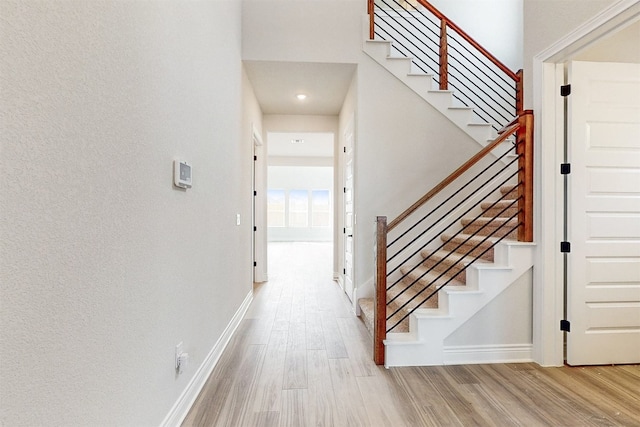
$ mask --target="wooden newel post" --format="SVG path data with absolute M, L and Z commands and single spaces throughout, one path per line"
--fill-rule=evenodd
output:
M 523 71 L 521 68 L 516 74 L 518 78 L 516 81 L 515 90 L 516 88 L 516 110 L 515 114 L 519 116 L 522 115 L 524 108 L 524 100 Z
M 372 40 L 375 38 L 375 26 L 374 22 L 375 4 L 375 0 L 368 0 L 368 4 L 369 26 L 369 39 Z
M 447 22 L 445 19 L 441 19 L 440 30 L 439 62 L 439 90 L 448 90 L 448 55 L 447 32 Z
M 522 112 L 519 118 L 519 127 L 517 135 L 517 153 L 519 156 L 518 165 L 519 167 L 518 180 L 520 184 L 518 188 L 518 207 L 519 209 L 518 218 L 520 225 L 518 228 L 518 241 L 527 242 L 533 242 L 533 135 L 534 118 L 532 110 L 527 110 Z
M 386 338 L 386 290 L 387 286 L 386 282 L 387 274 L 387 217 L 383 216 L 377 216 L 376 221 L 375 265 L 376 265 L 374 297 L 374 333 L 373 348 L 374 362 L 378 365 L 383 365 L 385 357 L 383 342 Z

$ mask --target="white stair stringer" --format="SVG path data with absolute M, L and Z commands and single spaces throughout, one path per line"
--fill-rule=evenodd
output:
M 496 136 L 491 124 L 473 122 L 473 108 L 457 105 L 453 97 L 453 91 L 439 89 L 432 76 L 416 69 L 410 57 L 390 56 L 392 42 L 380 40 L 365 40 L 363 51 L 449 119 L 478 143 L 484 146 Z
M 434 366 L 447 364 L 446 355 L 445 339 L 506 289 L 533 265 L 534 244 L 530 243 L 502 241 L 494 247 L 494 263 L 475 263 L 467 269 L 466 286 L 447 286 L 438 293 L 438 309 L 420 309 L 409 315 L 409 333 L 388 333 L 385 342 L 385 366 Z

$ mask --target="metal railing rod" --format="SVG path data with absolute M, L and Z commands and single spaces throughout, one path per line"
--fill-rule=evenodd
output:
M 420 39 L 415 33 L 405 26 L 398 20 L 394 17 L 390 15 L 386 16 L 394 21 L 393 22 L 397 24 L 405 30 L 412 36 L 418 39 Z M 400 15 L 408 24 L 434 44 L 437 43 L 431 39 L 423 32 L 418 28 L 411 24 L 411 23 L 404 15 Z M 408 40 L 413 46 L 430 59 L 432 59 L 427 52 L 423 51 L 418 45 L 410 40 Z M 434 49 L 429 48 L 429 45 L 423 42 L 421 44 L 433 53 L 438 54 Z M 381 28 L 388 35 L 397 43 L 397 38 L 393 38 L 387 29 Z M 387 25 L 391 25 L 384 17 L 376 15 Z M 395 28 L 393 28 L 397 34 L 402 34 Z M 412 53 L 411 49 L 406 49 L 411 53 Z
M 519 224 L 515 225 L 517 226 L 512 227 L 510 231 L 503 236 L 499 237 L 497 241 L 492 244 L 479 255 L 474 258 L 468 265 L 470 265 L 485 254 L 487 252 L 493 248 L 509 234 L 516 230 L 519 226 Z M 459 273 L 454 276 L 448 279 L 445 283 L 441 285 L 436 289 L 417 305 L 418 307 L 423 304 L 431 298 L 452 281 Z M 408 312 L 399 320 L 393 325 L 387 329 L 387 333 L 397 326 L 413 312 Z M 416 294 L 416 296 L 423 292 L 423 291 L 427 289 L 433 284 L 441 277 L 446 273 L 443 273 L 435 279 L 426 287 L 420 293 Z M 484 239 L 482 243 L 492 236 L 499 228 Z M 478 245 L 472 250 L 476 250 L 475 249 L 480 246 Z M 392 317 L 390 316 L 386 319 L 388 320 Z M 513 215 L 510 219 L 514 219 Z M 397 311 L 393 314 L 397 313 Z
M 437 211 L 454 197 L 482 176 L 497 163 L 501 161 L 505 157 L 510 154 L 510 150 L 508 150 L 477 174 L 445 200 L 429 212 L 405 231 L 393 240 L 387 247 L 389 249 L 397 242 L 411 232 L 420 224 Z M 487 181 L 491 180 L 501 173 L 514 163 L 517 159 L 517 157 L 491 177 Z M 415 239 L 399 250 L 392 256 L 388 260 L 388 262 L 393 260 L 397 255 L 402 252 L 415 241 Z M 441 218 L 420 234 L 423 234 L 429 231 L 443 219 Z M 440 216 L 445 217 L 458 207 L 462 202 L 455 206 L 449 211 Z M 480 187 L 472 192 L 468 197 L 475 195 L 482 187 Z
M 467 71 L 474 77 L 480 81 L 483 85 L 489 88 L 502 100 L 514 106 L 514 112 L 515 110 L 515 96 L 509 93 L 507 89 L 510 89 L 511 91 L 515 91 L 515 88 L 504 88 L 500 86 L 496 88 L 491 85 L 480 76 L 461 62 L 454 58 L 450 58 L 449 64 L 453 64 L 456 63 Z M 498 84 L 489 76 L 483 73 L 483 76 L 489 79 L 493 83 Z M 463 74 L 463 77 L 467 80 L 471 80 L 468 75 Z M 458 71 L 458 68 L 452 67 L 454 70 Z M 511 99 L 507 98 L 507 94 Z
M 390 248 L 401 239 L 413 230 L 452 198 L 456 196 L 495 165 L 508 155 L 509 155 L 511 150 L 508 150 L 493 161 L 450 196 L 416 222 L 392 241 L 392 242 L 388 244 L 388 248 Z M 502 172 L 509 166 L 514 163 L 515 159 L 506 166 L 501 169 L 498 173 Z M 405 246 L 396 252 L 401 252 L 407 247 Z M 387 261 L 390 261 L 396 256 L 394 255 Z M 477 190 L 471 194 L 471 195 L 475 194 Z M 495 175 L 489 179 L 495 178 Z
M 421 10 L 417 8 L 412 4 L 412 11 L 406 11 L 414 15 L 417 14 L 424 18 L 434 27 L 440 27 L 440 20 L 434 20 L 428 15 L 424 14 Z M 423 22 L 418 20 L 424 27 L 429 29 L 438 39 L 439 35 L 436 31 L 431 30 L 427 24 Z M 397 0 L 393 0 L 394 3 L 402 8 L 402 6 Z M 380 0 L 387 6 L 392 7 L 384 0 Z M 398 14 L 402 14 L 399 11 Z
M 458 44 L 461 48 L 465 50 L 478 61 L 478 63 L 482 64 L 497 77 L 500 79 L 510 87 L 516 82 L 513 79 L 509 81 L 503 77 L 507 74 L 501 75 L 495 71 L 495 69 L 489 66 L 490 63 L 493 67 L 497 66 L 491 62 L 487 63 L 485 61 L 486 58 L 480 58 L 471 50 L 454 37 L 449 37 L 449 41 L 452 41 Z M 455 51 L 461 55 L 461 56 L 466 57 L 462 52 L 458 51 L 456 47 L 450 44 L 451 49 Z
M 489 103 L 484 96 L 480 95 L 460 80 L 456 79 L 457 83 L 458 82 L 468 90 L 468 92 L 476 96 L 478 100 L 480 100 L 488 107 L 492 109 L 494 113 L 498 114 L 501 118 L 507 121 L 512 119 L 506 117 L 494 108 Z M 450 80 L 449 80 L 452 87 L 459 90 L 461 95 L 467 97 L 470 101 L 471 99 L 469 96 L 459 88 Z M 483 94 L 494 102 L 498 103 L 493 97 L 480 87 L 477 87 Z M 501 123 L 502 121 L 491 116 L 497 123 Z M 450 64 L 451 68 L 459 72 L 452 64 Z M 483 108 L 475 103 L 477 107 L 482 109 Z M 483 109 L 485 113 L 490 115 L 488 112 Z M 514 113 L 515 116 L 515 110 Z
M 461 243 L 456 246 L 453 250 L 448 252 L 447 255 L 442 258 L 416 279 L 411 282 L 406 288 L 392 299 L 387 301 L 387 304 L 390 304 L 420 281 L 425 276 L 434 270 L 452 254 L 468 242 L 478 234 L 476 233 L 470 235 Z M 424 258 L 407 273 L 403 278 L 406 278 L 410 273 L 423 264 L 427 260 L 449 243 L 455 238 L 463 234 L 461 233 L 456 233 L 446 241 L 437 249 Z M 517 199 L 510 204 L 497 216 L 492 218 L 489 223 L 499 218 L 499 215 L 515 205 L 517 201 Z M 466 258 L 468 252 L 458 260 L 453 265 Z M 471 252 L 483 243 L 486 239 L 472 248 Z M 394 285 L 402 281 L 404 279 L 399 279 Z M 488 223 L 480 228 L 481 231 Z M 490 232 L 490 236 L 494 235 Z M 445 272 L 449 272 L 448 268 Z M 388 290 L 392 288 L 388 286 Z M 399 311 L 402 307 L 395 311 Z M 491 206 L 495 206 L 495 202 L 494 204 Z M 498 229 L 502 227 L 501 225 Z
M 420 26 L 424 27 L 428 31 L 434 35 L 436 39 L 435 40 L 431 38 L 418 29 L 418 26 L 410 21 L 403 12 L 397 12 L 398 16 L 402 16 L 403 19 L 408 22 L 411 26 L 415 28 L 431 42 L 437 44 L 438 42 L 434 41 L 439 39 L 439 34 L 433 30 L 430 26 L 423 22 L 418 19 L 415 20 L 420 23 Z M 414 7 L 413 11 L 417 12 L 431 24 L 432 26 L 437 27 L 438 23 L 431 20 L 428 16 L 424 14 Z M 392 1 L 399 6 L 402 6 L 396 0 Z M 391 6 L 384 0 L 381 1 L 388 6 Z M 387 14 L 390 16 L 392 14 Z M 412 16 L 416 16 L 412 14 Z
M 484 210 L 469 223 L 460 230 L 452 235 L 449 239 L 443 242 L 439 247 L 435 249 L 426 257 L 422 259 L 419 263 L 415 265 L 406 273 L 387 288 L 389 290 L 409 276 L 414 271 L 426 260 L 442 249 L 455 238 L 463 234 L 464 231 L 475 221 L 481 217 L 486 210 Z M 444 229 L 443 231 L 445 231 L 472 210 L 483 202 L 485 200 L 481 200 L 466 211 Z M 433 269 L 429 269 L 411 283 L 405 289 L 405 291 L 410 288 L 422 279 L 426 275 Z M 503 185 L 510 179 L 517 175 L 517 171 L 506 179 L 496 188 L 491 192 L 495 191 Z M 515 203 L 515 201 L 508 206 L 491 219 L 491 221 L 495 220 L 501 214 Z M 491 209 L 499 202 L 503 200 L 506 195 L 504 195 L 494 202 L 492 204 L 487 210 Z M 473 235 L 472 233 L 468 238 L 455 248 L 452 252 L 465 244 Z M 439 236 L 435 236 L 432 240 L 426 243 L 429 244 Z M 424 248 L 424 246 L 419 250 L 415 254 Z M 389 302 L 389 303 L 399 296 L 399 295 Z M 484 228 L 483 225 L 480 230 Z M 405 260 L 406 262 L 410 257 Z
M 455 238 L 465 232 L 469 226 L 469 224 L 463 227 L 452 235 L 449 239 L 443 242 L 439 247 L 432 251 L 427 258 L 431 256 L 436 252 L 442 249 Z M 451 227 L 457 222 L 483 202 L 486 198 L 479 201 L 470 207 L 444 228 L 443 233 Z M 387 288 L 390 289 L 400 282 L 416 269 L 423 262 L 421 261 L 400 278 L 392 285 Z M 439 237 L 435 235 L 432 239 L 425 243 L 422 247 L 409 257 L 406 258 L 403 262 L 408 261 L 411 257 L 416 255 L 420 251 Z M 491 191 L 495 191 L 516 175 L 517 171 L 508 177 L 495 189 Z M 493 208 L 497 203 L 504 200 L 505 195 L 503 195 L 490 206 L 489 209 Z M 472 221 L 474 221 L 481 217 L 484 212 L 483 210 L 479 215 L 475 217 Z M 398 267 L 393 270 L 397 271 Z M 492 220 L 496 218 L 497 217 L 493 217 Z M 415 280 L 410 286 L 414 284 Z
M 412 50 L 400 41 L 394 41 L 393 48 L 397 50 L 400 54 L 406 57 L 413 57 Z M 427 74 L 431 75 L 435 78 L 437 78 L 438 74 L 436 70 L 431 67 L 426 61 L 422 60 L 421 61 L 424 65 L 432 71 L 432 72 L 427 71 L 414 61 L 413 61 L 416 66 L 422 71 Z M 385 29 L 380 29 L 385 33 L 391 37 L 393 37 Z M 398 45 L 403 48 L 408 52 L 406 53 L 402 51 L 402 50 L 398 48 Z M 431 59 L 428 54 L 428 53 L 424 52 L 427 58 Z M 413 42 L 409 41 L 409 43 L 414 44 Z
M 519 128 L 519 122 L 511 126 L 496 138 L 444 179 L 418 200 L 389 223 L 389 230 L 391 230 L 428 201 L 430 200 L 452 182 L 458 178 L 500 144 Z
M 486 197 L 470 207 L 459 215 L 443 228 L 443 232 L 449 229 L 466 215 L 474 209 L 486 199 Z M 393 270 L 389 272 L 388 276 L 389 276 L 398 270 L 402 264 L 414 256 L 432 242 L 437 239 L 438 236 L 434 236 L 426 242 L 419 248 L 407 257 L 397 266 Z M 419 238 L 432 229 L 436 225 L 442 221 L 442 218 L 435 223 L 431 225 L 409 244 L 395 254 L 394 257 L 402 252 Z M 519 158 L 515 158 L 509 165 L 495 173 L 488 181 L 492 180 L 505 171 L 507 167 L 511 166 Z M 460 206 L 464 202 L 461 202 L 452 208 L 441 217 L 448 215 Z M 508 180 L 514 177 L 517 173 L 514 173 L 499 185 L 504 185 Z M 474 195 L 483 188 L 479 187 L 470 194 L 469 197 Z M 504 196 L 497 201 L 503 200 Z M 497 188 L 492 190 L 493 193 Z M 388 262 L 392 261 L 388 258 Z M 400 280 L 407 276 L 405 275 Z M 398 283 L 399 282 L 395 282 L 394 285 Z M 414 270 L 412 269 L 409 273 Z
M 433 279 L 429 285 L 424 288 L 398 308 L 390 315 L 387 316 L 387 320 L 396 314 L 416 298 L 433 283 L 438 280 L 455 266 L 456 262 L 450 266 L 434 279 Z M 487 235 L 483 240 L 466 253 L 459 259 L 464 259 L 468 255 L 484 243 L 506 224 L 517 216 L 517 213 L 513 215 L 506 221 L 492 232 Z M 485 228 L 490 223 L 487 223 L 480 227 L 480 229 L 475 233 L 469 236 L 466 240 L 461 243 L 453 250 L 450 253 L 454 252 L 468 242 L 472 237 L 477 235 L 479 231 Z M 397 298 L 417 282 L 414 282 L 403 291 L 391 300 L 387 301 L 387 305 L 391 304 Z M 440 261 L 423 273 L 418 280 L 425 276 L 430 272 L 434 270 L 436 266 L 440 264 L 442 260 Z M 504 208 L 502 212 L 506 211 L 509 207 Z M 459 273 L 450 278 L 452 279 L 456 277 Z M 492 219 L 498 218 L 496 216 Z

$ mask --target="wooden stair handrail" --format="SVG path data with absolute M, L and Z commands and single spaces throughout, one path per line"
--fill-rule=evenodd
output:
M 418 0 L 419 3 L 428 10 L 442 22 L 455 31 L 493 63 L 516 82 L 520 80 L 519 76 L 505 65 L 470 36 L 450 19 L 443 14 L 426 0 Z
M 390 231 L 394 228 L 410 215 L 450 184 L 457 178 L 473 166 L 490 152 L 498 145 L 519 129 L 520 123 L 518 121 L 505 128 L 496 139 L 486 146 L 438 184 L 434 187 L 421 198 L 388 224 L 387 230 Z
M 524 90 L 523 83 L 523 75 L 522 70 L 514 72 L 475 40 L 450 19 L 441 12 L 426 0 L 417 0 L 419 4 L 433 14 L 440 22 L 440 35 L 438 43 L 439 68 L 438 73 L 440 90 L 448 90 L 449 71 L 448 70 L 448 58 L 447 27 L 451 28 L 467 42 L 505 74 L 515 82 L 515 115 L 521 114 L 524 109 L 523 94 Z M 375 0 L 368 0 L 369 28 L 369 37 L 372 41 L 375 37 Z

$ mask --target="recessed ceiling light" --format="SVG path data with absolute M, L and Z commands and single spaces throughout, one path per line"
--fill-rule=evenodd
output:
M 307 95 L 305 94 L 299 93 L 301 94 L 297 94 L 296 97 L 298 100 L 302 100 L 306 99 Z

